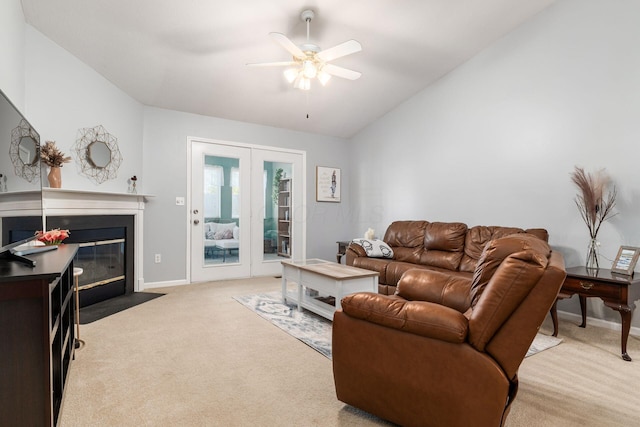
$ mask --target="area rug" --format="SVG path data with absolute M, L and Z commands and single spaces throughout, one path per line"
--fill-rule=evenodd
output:
M 164 295 L 163 293 L 141 292 L 135 292 L 133 293 L 112 298 L 81 308 L 79 318 L 79 323 L 83 325 L 93 322 L 114 314 Z
M 331 360 L 331 331 L 332 323 L 327 319 L 306 310 L 299 312 L 295 304 L 283 303 L 280 291 L 268 293 L 234 297 L 234 299 L 273 324 L 327 357 Z M 530 356 L 560 344 L 563 339 L 538 333 L 525 357 Z

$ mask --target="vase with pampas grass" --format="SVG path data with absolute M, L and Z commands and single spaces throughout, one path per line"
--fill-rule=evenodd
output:
M 615 185 L 611 185 L 611 181 L 604 169 L 599 170 L 594 173 L 585 172 L 583 168 L 576 167 L 571 176 L 573 183 L 578 187 L 579 191 L 575 201 L 581 216 L 588 229 L 590 238 L 587 251 L 586 266 L 589 269 L 599 269 L 597 235 L 602 224 L 616 214 L 613 211 L 617 194 Z

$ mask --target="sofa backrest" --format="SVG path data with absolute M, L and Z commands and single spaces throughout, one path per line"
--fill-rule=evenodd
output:
M 465 239 L 467 228 L 466 224 L 458 222 L 449 223 L 437 222 L 427 223 L 425 228 L 424 247 L 424 251 L 420 256 L 419 264 L 442 268 L 454 271 L 458 270 L 459 265 L 464 253 Z
M 527 229 L 523 229 L 514 227 L 492 226 L 475 226 L 468 229 L 466 234 L 464 252 L 459 267 L 459 271 L 468 272 L 474 272 L 477 266 L 480 257 L 487 243 L 493 240 L 515 234 L 524 233 L 530 234 L 535 236 L 543 241 L 548 242 L 548 233 L 546 229 L 539 228 Z
M 425 229 L 428 223 L 427 221 L 395 221 L 388 226 L 383 240 L 394 250 L 394 260 L 417 264 L 424 250 L 424 241 Z
M 404 262 L 470 273 L 475 271 L 479 259 L 485 247 L 490 241 L 514 234 L 526 233 L 531 234 L 546 242 L 549 238 L 546 230 L 541 228 L 525 229 L 514 227 L 492 226 L 476 226 L 469 228 L 466 224 L 459 222 L 395 221 L 386 230 L 384 240 L 394 250 L 394 260 Z

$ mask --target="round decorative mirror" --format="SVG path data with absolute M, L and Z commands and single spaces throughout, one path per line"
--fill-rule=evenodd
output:
M 106 168 L 111 161 L 111 151 L 105 142 L 99 141 L 97 140 L 90 143 L 87 148 L 87 156 L 89 161 L 94 167 L 99 168 Z
M 117 140 L 113 135 L 109 134 L 103 126 L 100 125 L 92 128 L 84 128 L 79 130 L 79 137 L 76 141 L 74 148 L 77 155 L 76 158 L 79 164 L 81 173 L 92 179 L 99 184 L 107 180 L 114 179 L 117 177 L 117 171 L 122 161 L 122 157 L 118 147 Z
M 29 182 L 33 182 L 40 175 L 39 149 L 40 151 L 39 136 L 26 120 L 22 119 L 17 127 L 11 130 L 11 134 L 10 157 L 14 167 L 14 171 L 16 175 L 21 177 Z
M 18 145 L 19 155 L 20 159 L 24 165 L 35 165 L 38 160 L 38 146 L 36 142 L 31 136 L 23 136 L 20 140 Z

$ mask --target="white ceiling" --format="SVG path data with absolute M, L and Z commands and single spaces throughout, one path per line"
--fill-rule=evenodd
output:
M 332 136 L 349 137 L 424 88 L 555 1 L 550 0 L 310 0 L 304 2 L 290 0 L 22 0 L 25 17 L 28 23 L 97 71 L 122 90 L 145 105 Z M 282 68 L 246 67 L 249 62 L 289 61 L 291 56 L 268 37 L 268 32 L 281 32 L 298 44 L 306 41 L 306 24 L 300 20 L 299 13 L 309 7 L 317 13 L 311 24 L 310 40 L 325 49 L 351 39 L 357 39 L 364 47 L 361 52 L 335 60 L 333 64 L 363 72 L 362 77 L 354 82 L 333 77 L 325 88 L 316 84 L 308 93 L 292 88 L 283 77 Z

